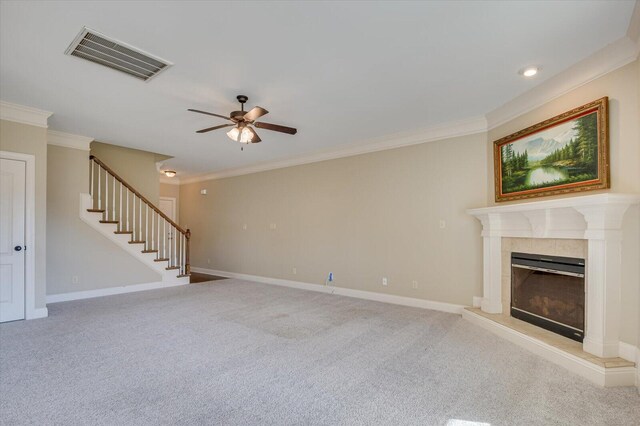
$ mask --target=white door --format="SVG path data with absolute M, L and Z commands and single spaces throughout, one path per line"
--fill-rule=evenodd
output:
M 168 217 L 175 222 L 176 214 L 175 216 L 176 203 L 176 199 L 171 197 L 159 197 L 159 209 Z M 173 228 L 168 226 L 167 229 L 167 238 L 172 241 L 173 238 Z
M 159 209 L 173 221 L 175 222 L 175 215 L 176 199 L 171 197 L 160 197 L 159 202 Z
M 25 318 L 25 192 L 26 163 L 23 161 L 0 159 L 0 322 L 12 321 Z

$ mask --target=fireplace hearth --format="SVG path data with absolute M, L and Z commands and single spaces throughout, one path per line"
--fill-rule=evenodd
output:
M 585 259 L 513 252 L 511 256 L 511 316 L 554 332 L 579 342 L 583 342 L 585 325 Z
M 623 242 L 637 248 L 638 231 L 636 225 L 639 213 L 640 194 L 605 193 L 497 205 L 467 210 L 482 223 L 483 265 L 482 296 L 474 299 L 483 315 L 519 324 L 516 330 L 468 311 L 464 312 L 465 317 L 526 348 L 603 386 L 632 385 L 636 379 L 636 367 L 597 368 L 587 367 L 583 361 L 591 356 L 605 361 L 621 356 L 621 336 L 623 321 L 629 321 L 622 314 L 623 283 L 636 278 L 626 273 L 625 265 L 634 260 L 622 257 Z M 511 252 L 567 256 L 584 259 L 583 339 L 581 344 L 511 316 Z M 581 346 L 583 350 L 571 353 L 564 349 L 574 343 Z M 575 249 L 573 240 L 583 240 L 582 249 Z M 632 362 L 630 354 L 625 352 L 625 358 Z M 540 298 L 540 305 L 544 306 L 545 300 Z M 547 312 L 552 312 L 547 301 Z M 626 215 L 630 216 L 628 221 L 623 221 Z M 570 321 L 561 323 L 572 326 Z

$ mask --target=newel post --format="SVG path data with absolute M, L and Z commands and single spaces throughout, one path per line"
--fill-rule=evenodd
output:
M 187 229 L 185 235 L 186 241 L 185 262 L 185 271 L 188 276 L 190 273 L 190 243 L 191 233 L 190 229 Z

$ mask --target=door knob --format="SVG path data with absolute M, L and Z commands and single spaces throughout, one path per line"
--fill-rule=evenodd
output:
M 20 251 L 22 250 L 22 246 L 18 245 L 19 246 L 15 246 L 14 249 L 14 250 L 19 252 Z

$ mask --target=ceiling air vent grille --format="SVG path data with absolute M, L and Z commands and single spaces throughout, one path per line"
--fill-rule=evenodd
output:
M 65 52 L 65 54 L 82 58 L 92 62 L 97 63 L 146 81 L 152 78 L 172 65 L 172 63 L 147 53 L 141 50 L 106 36 L 88 28 L 84 27 Z

